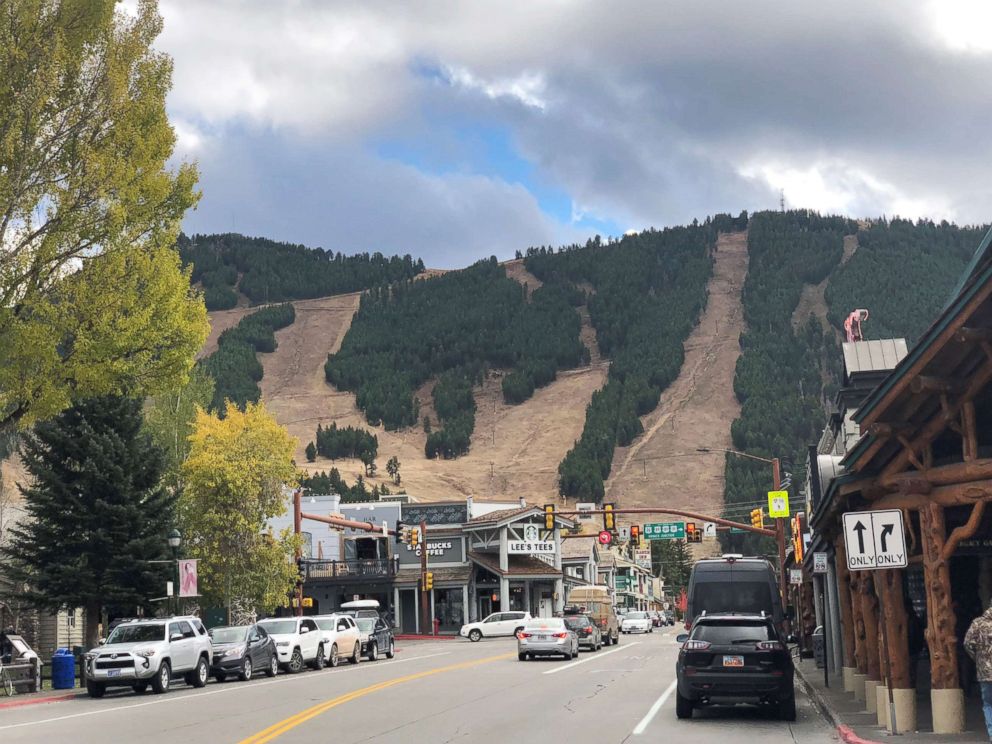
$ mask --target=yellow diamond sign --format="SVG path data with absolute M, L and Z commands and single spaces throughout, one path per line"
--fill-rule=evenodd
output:
M 788 491 L 768 491 L 768 500 L 769 516 L 772 518 L 786 518 L 790 516 Z

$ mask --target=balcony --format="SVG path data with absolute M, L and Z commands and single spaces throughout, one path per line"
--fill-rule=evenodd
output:
M 308 560 L 304 561 L 305 571 L 304 581 L 354 581 L 391 579 L 395 577 L 397 572 L 397 559 L 390 559 L 326 560 Z

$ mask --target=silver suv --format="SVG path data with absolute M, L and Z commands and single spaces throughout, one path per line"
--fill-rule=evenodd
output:
M 160 694 L 168 691 L 172 678 L 183 674 L 186 682 L 195 687 L 202 687 L 206 684 L 212 660 L 211 641 L 198 617 L 187 616 L 134 620 L 118 625 L 103 644 L 85 655 L 86 688 L 89 695 L 98 698 L 103 696 L 108 686 L 131 686 L 136 693 L 144 693 L 150 684 L 154 692 Z

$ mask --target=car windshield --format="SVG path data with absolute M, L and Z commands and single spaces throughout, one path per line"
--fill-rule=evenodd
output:
M 376 622 L 375 618 L 356 618 L 356 624 L 362 632 L 370 633 L 374 630 Z
M 336 627 L 336 618 L 315 618 L 315 621 L 319 629 L 326 631 L 334 631 Z
M 773 610 L 771 589 L 767 581 L 747 581 L 735 580 L 728 581 L 701 582 L 696 585 L 692 602 L 693 613 L 698 614 L 705 610 L 708 614 L 726 612 L 750 613 L 757 614 L 763 611 L 770 614 Z
M 692 634 L 692 640 L 706 641 L 715 645 L 731 645 L 739 643 L 750 643 L 771 640 L 770 631 L 767 623 L 757 622 L 736 622 L 732 623 L 706 623 L 698 624 Z
M 269 634 L 294 634 L 297 630 L 297 620 L 272 620 L 259 623 Z
M 640 620 L 647 619 L 647 614 L 644 612 L 632 612 L 625 616 L 629 619 Z
M 209 631 L 209 634 L 213 643 L 221 644 L 230 643 L 239 643 L 245 641 L 248 627 L 223 627 L 221 628 L 214 628 Z
M 165 624 L 140 624 L 138 625 L 122 625 L 117 627 L 110 635 L 107 640 L 107 644 L 112 644 L 146 642 L 161 641 L 165 639 Z
M 581 616 L 565 617 L 565 625 L 571 629 L 576 629 L 585 627 L 591 624 L 588 618 Z

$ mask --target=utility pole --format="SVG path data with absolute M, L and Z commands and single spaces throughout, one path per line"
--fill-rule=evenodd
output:
M 783 613 L 788 602 L 787 585 L 787 578 L 785 572 L 785 540 L 784 519 L 780 517 L 775 519 L 776 527 L 775 531 L 778 551 L 780 574 L 780 590 L 783 606 Z M 778 457 L 772 458 L 773 480 L 773 490 L 776 491 L 780 490 L 781 482 L 780 461 Z
M 421 553 L 421 599 L 422 631 L 424 635 L 433 634 L 433 624 L 430 617 L 430 605 L 427 586 L 428 559 L 427 554 L 426 521 L 422 520 L 420 524 L 420 537 L 419 546 Z
M 293 498 L 294 508 L 294 534 L 301 535 L 302 517 L 301 500 L 302 490 L 298 488 L 294 492 Z M 296 600 L 295 615 L 302 618 L 303 612 L 303 576 L 298 576 L 296 585 L 295 596 Z M 302 553 L 302 548 L 297 547 L 295 551 L 295 557 L 297 566 L 301 565 Z

